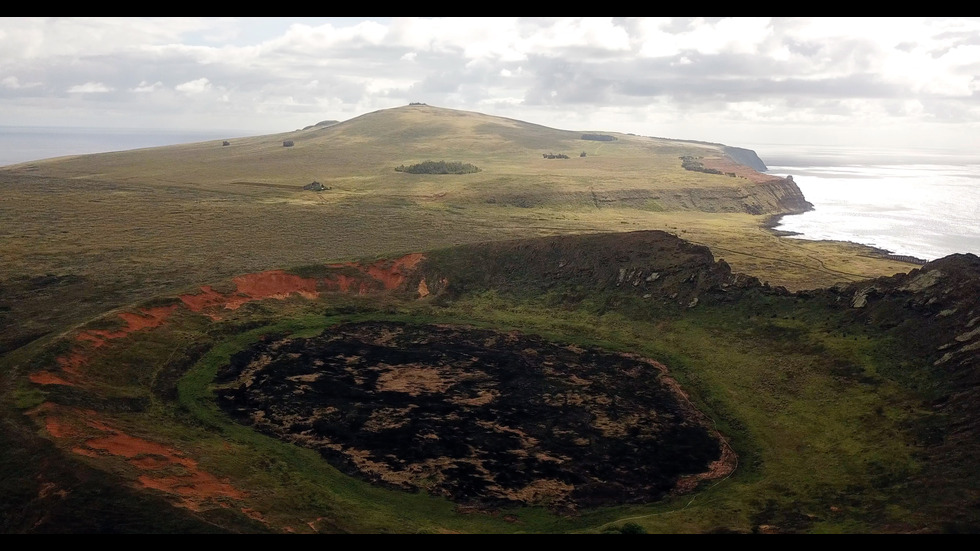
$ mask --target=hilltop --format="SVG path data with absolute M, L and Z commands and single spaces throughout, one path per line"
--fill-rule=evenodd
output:
M 335 194 L 383 194 L 417 202 L 438 194 L 443 202 L 490 203 L 502 206 L 562 208 L 595 206 L 760 214 L 800 212 L 810 207 L 793 183 L 759 172 L 744 162 L 755 153 L 722 145 L 613 134 L 615 141 L 588 141 L 582 132 L 559 130 L 501 117 L 428 106 L 415 105 L 372 112 L 343 122 L 323 123 L 280 134 L 57 159 L 11 166 L 7 172 L 86 181 L 131 181 L 221 190 L 261 187 L 279 191 L 315 180 L 335 189 Z M 482 172 L 462 180 L 444 181 L 393 177 L 395 168 L 426 161 L 445 161 L 475 164 Z M 703 167 L 720 172 L 714 175 L 683 169 L 680 156 L 696 158 Z M 542 156 L 561 153 L 569 157 L 558 162 Z

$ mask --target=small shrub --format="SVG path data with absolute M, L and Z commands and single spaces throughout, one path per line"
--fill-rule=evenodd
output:
M 396 171 L 417 174 L 458 174 L 475 173 L 481 170 L 474 165 L 468 163 L 439 161 L 424 161 L 424 162 L 408 166 L 402 165 L 395 168 Z
M 625 534 L 646 534 L 647 532 L 642 526 L 634 522 L 626 522 L 620 529 L 620 533 Z

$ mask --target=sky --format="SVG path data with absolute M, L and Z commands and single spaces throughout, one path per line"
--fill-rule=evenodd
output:
M 924 147 L 976 152 L 980 133 L 980 18 L 328 18 L 42 18 L 4 17 L 0 19 L 0 126 L 100 127 L 175 130 L 232 130 L 243 136 L 287 132 L 326 120 L 345 120 L 374 111 L 415 102 L 500 116 L 567 130 L 619 132 L 747 146 L 763 143 L 905 148 Z

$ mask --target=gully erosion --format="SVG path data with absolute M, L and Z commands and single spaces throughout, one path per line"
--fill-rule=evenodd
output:
M 726 440 L 693 405 L 662 363 L 635 355 L 549 341 L 535 335 L 445 323 L 426 324 L 373 320 L 334 324 L 310 336 L 262 332 L 217 367 L 211 377 L 214 403 L 239 424 L 316 452 L 341 472 L 382 487 L 426 493 L 482 510 L 519 505 L 542 505 L 561 515 L 596 506 L 649 502 L 694 490 L 701 483 L 731 475 L 737 460 Z M 203 285 L 196 291 L 108 315 L 62 337 L 28 376 L 45 400 L 29 414 L 55 444 L 100 469 L 119 474 L 134 488 L 161 492 L 174 505 L 194 511 L 232 508 L 278 531 L 294 528 L 277 524 L 256 498 L 257 487 L 208 469 L 207 453 L 232 453 L 228 447 L 208 451 L 167 437 L 136 418 L 177 397 L 176 383 L 215 343 L 204 336 L 248 329 L 243 318 L 284 305 L 329 305 L 356 297 L 420 303 L 452 298 L 502 278 L 514 285 L 529 276 L 620 287 L 664 304 L 689 305 L 710 288 L 739 284 L 722 263 L 714 263 L 707 251 L 660 232 L 641 232 L 613 245 L 608 237 L 557 238 L 470 247 L 436 259 L 414 253 L 396 259 L 315 266 L 313 277 L 278 270 L 240 276 L 229 284 Z M 604 255 L 633 256 L 623 269 L 610 267 Z M 498 267 L 483 270 L 468 254 Z M 454 267 L 445 258 L 464 258 L 465 268 Z M 508 266 L 502 256 L 524 267 Z

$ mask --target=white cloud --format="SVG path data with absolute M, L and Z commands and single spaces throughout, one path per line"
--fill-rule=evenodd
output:
M 705 54 L 727 53 L 732 54 L 746 54 L 759 53 L 772 33 L 770 18 L 723 18 L 717 21 L 710 21 L 703 18 L 697 18 L 682 24 L 669 18 L 654 18 L 642 20 L 636 27 L 639 32 L 639 43 L 638 54 L 645 57 L 668 57 L 687 51 L 693 51 Z
M 100 82 L 85 82 L 87 83 L 71 86 L 66 90 L 70 93 L 105 93 L 113 91 L 115 89 Z
M 0 17 L 0 30 L 8 47 L 0 46 L 0 60 L 45 58 L 55 56 L 65 56 L 100 55 L 115 52 L 140 44 L 163 44 L 180 42 L 185 33 L 202 30 L 215 25 L 217 20 L 202 18 L 129 18 L 119 17 L 97 18 L 75 17 Z
M 211 82 L 206 78 L 201 78 L 177 85 L 174 89 L 179 92 L 190 94 L 198 94 L 209 91 L 211 88 Z
M 710 131 L 727 126 L 732 135 L 752 124 L 828 125 L 827 134 L 854 120 L 870 126 L 936 121 L 980 125 L 980 112 L 972 98 L 980 89 L 980 18 L 514 18 L 492 17 L 432 18 L 0 18 L 0 125 L 20 117 L 28 102 L 34 115 L 48 105 L 55 120 L 64 106 L 63 89 L 76 94 L 105 94 L 123 126 L 147 120 L 214 126 L 218 116 L 250 121 L 259 131 L 274 132 L 416 101 L 460 109 L 476 109 L 547 125 L 587 124 L 589 128 L 662 135 L 670 128 L 655 125 L 696 120 Z M 135 92 L 118 98 L 106 94 L 116 90 Z
M 12 89 L 22 89 L 39 87 L 43 83 L 37 82 L 21 83 L 19 79 L 15 76 L 8 76 L 0 80 L 0 84 L 5 88 Z
M 147 81 L 141 81 L 139 85 L 131 89 L 131 91 L 139 93 L 143 93 L 152 92 L 160 89 L 164 86 L 159 80 L 150 85 Z

